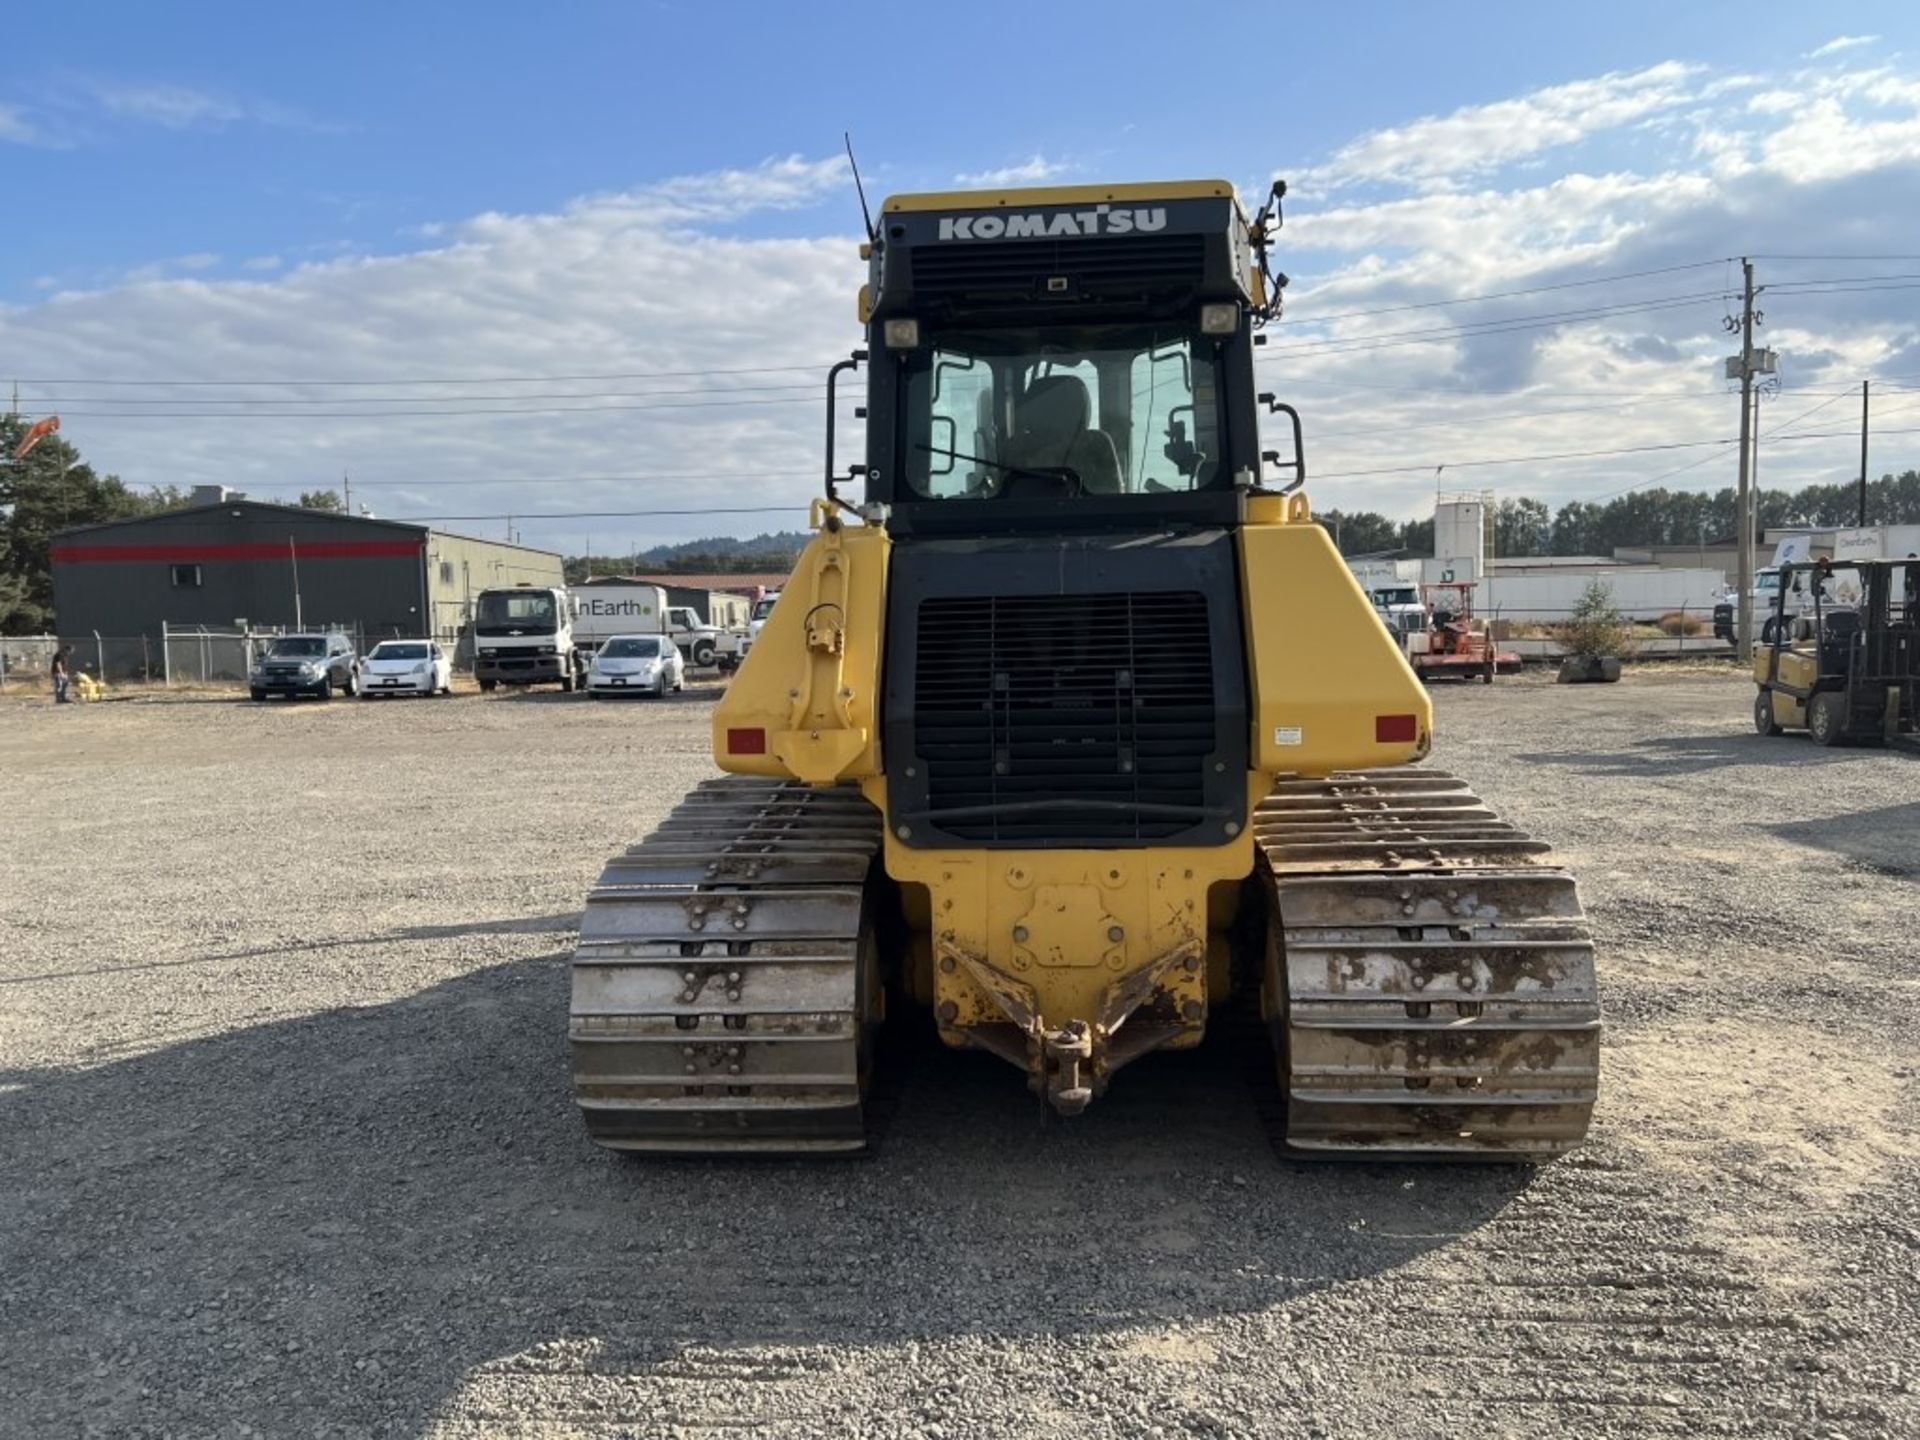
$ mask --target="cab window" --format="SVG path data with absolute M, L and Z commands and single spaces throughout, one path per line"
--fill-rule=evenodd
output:
M 1017 327 L 948 332 L 910 360 L 904 396 L 905 473 L 911 489 L 928 499 L 988 499 L 1003 495 L 1103 496 L 1191 491 L 1223 479 L 1221 392 L 1217 346 L 1185 325 L 1145 325 Z

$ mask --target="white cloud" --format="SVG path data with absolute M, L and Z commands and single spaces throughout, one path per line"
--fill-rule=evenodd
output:
M 954 175 L 954 183 L 968 188 L 986 188 L 1036 183 L 1071 171 L 1076 167 L 1069 162 L 1049 160 L 1038 152 L 1028 159 L 1016 164 L 974 172 L 965 172 Z
M 201 273 L 216 268 L 223 257 L 211 252 L 195 252 L 146 263 L 127 271 L 122 278 L 122 284 L 133 285 L 153 284 L 176 276 Z
M 90 377 L 85 384 L 23 384 L 23 402 L 61 410 L 66 432 L 93 462 L 138 484 L 225 483 L 262 496 L 288 496 L 352 473 L 356 495 L 390 516 L 783 505 L 781 513 L 668 520 L 518 521 L 528 541 L 578 550 L 588 533 L 613 548 L 705 533 L 797 526 L 819 481 L 825 365 L 857 344 L 858 222 L 853 203 L 824 209 L 814 238 L 747 238 L 733 232 L 762 209 L 791 209 L 838 194 L 846 161 L 792 158 L 583 199 L 555 214 L 484 214 L 452 228 L 445 243 L 392 257 L 336 259 L 221 280 L 210 256 L 183 256 L 125 284 L 0 310 L 0 352 L 34 355 L 39 376 Z M 210 385 L 188 391 L 112 387 L 125 379 L 380 381 L 351 387 Z M 448 528 L 500 533 L 499 522 L 461 520 Z M 544 375 L 606 378 L 526 383 Z
M 1406 519 L 1425 513 L 1435 464 L 1448 464 L 1447 480 L 1560 502 L 1608 494 L 1704 455 L 1670 484 L 1715 490 L 1732 482 L 1732 451 L 1682 451 L 1474 468 L 1462 463 L 1477 458 L 1665 445 L 1729 435 L 1736 421 L 1719 376 L 1729 265 L 1697 263 L 1770 246 L 1835 256 L 1897 252 L 1920 207 L 1920 75 L 1888 66 L 1694 79 L 1694 97 L 1657 129 L 1641 128 L 1629 153 L 1652 168 L 1547 172 L 1536 155 L 1522 183 L 1458 168 L 1441 189 L 1429 167 L 1394 163 L 1394 151 L 1366 135 L 1341 153 L 1373 157 L 1380 198 L 1291 207 L 1281 254 L 1299 276 L 1261 368 L 1307 412 L 1320 507 L 1376 508 Z M 1877 365 L 1904 372 L 1920 360 L 1920 295 L 1881 290 L 1852 295 L 1774 290 L 1763 338 L 1781 352 L 1787 410 L 1762 419 L 1764 429 L 1817 403 L 1795 387 L 1854 385 Z M 1842 478 L 1858 459 L 1841 441 L 1765 446 L 1769 489 Z M 1544 314 L 1644 299 L 1676 303 L 1564 327 L 1497 329 Z M 1431 302 L 1644 270 L 1641 278 L 1448 307 Z M 1901 267 L 1762 261 L 1762 283 Z M 1463 333 L 1454 323 L 1484 322 L 1485 333 Z
M 1760 149 L 1766 165 L 1786 179 L 1799 184 L 1863 173 L 1895 164 L 1920 160 L 1920 83 L 1880 74 L 1862 84 L 1832 87 L 1801 93 L 1798 103 L 1781 112 L 1787 116 L 1785 123 L 1762 139 Z M 1857 97 L 1876 107 L 1872 114 L 1859 114 L 1848 102 Z
M 578 551 L 798 524 L 819 477 L 823 367 L 857 343 L 858 217 L 844 158 L 791 156 L 579 199 L 549 214 L 485 213 L 409 236 L 410 252 L 290 264 L 163 265 L 156 278 L 0 310 L 0 353 L 36 356 L 36 374 L 99 377 L 88 387 L 23 386 L 23 402 L 58 401 L 69 435 L 93 461 L 141 483 L 224 483 L 271 496 L 336 484 L 342 468 L 382 515 L 516 514 L 528 540 Z M 1473 469 L 1473 458 L 1662 445 L 1728 435 L 1738 421 L 1720 378 L 1726 266 L 1697 262 L 1769 248 L 1833 255 L 1896 253 L 1920 208 L 1920 76 L 1893 65 L 1842 65 L 1727 77 L 1672 64 L 1531 93 L 1408 127 L 1361 136 L 1340 151 L 1371 184 L 1323 203 L 1297 191 L 1277 259 L 1298 279 L 1260 369 L 1305 412 L 1320 507 L 1421 514 L 1441 463 L 1449 480 L 1562 501 L 1599 496 L 1705 454 L 1707 461 L 1671 483 L 1716 488 L 1732 481 L 1732 452 L 1687 451 Z M 1798 295 L 1778 282 L 1828 272 L 1763 261 L 1769 326 L 1788 386 L 1854 383 L 1874 366 L 1913 370 L 1920 341 L 1920 291 Z M 1838 440 L 1766 449 L 1769 488 L 1837 478 L 1858 461 Z M 211 388 L 186 394 L 106 387 L 106 379 L 373 379 L 371 387 Z M 1680 296 L 1680 303 L 1585 324 L 1462 335 L 1452 323 L 1521 324 L 1545 314 Z M 1568 137 L 1658 119 L 1593 173 L 1549 151 Z M 780 513 L 547 522 L 534 512 L 791 505 Z M 1432 303 L 1537 286 L 1567 287 L 1452 307 Z M 1518 140 L 1494 134 L 1493 113 L 1527 117 Z M 1789 392 L 1764 426 L 1818 403 Z M 1047 178 L 1031 172 L 960 176 L 960 184 Z M 452 521 L 450 527 L 500 534 L 501 521 Z M 1517 158 L 1530 162 L 1520 180 L 1498 172 Z
M 1445 116 L 1431 116 L 1364 135 L 1337 151 L 1328 165 L 1306 177 L 1309 183 L 1328 187 L 1366 181 L 1390 181 L 1435 186 L 1474 176 L 1687 103 L 1692 97 L 1689 85 L 1700 67 L 1669 61 L 1630 73 L 1619 73 L 1543 88 L 1512 99 L 1462 107 Z
M 626 195 L 600 196 L 583 203 L 587 206 L 633 206 L 654 219 L 721 220 L 754 210 L 787 210 L 806 207 L 838 189 L 853 200 L 851 169 L 845 157 L 838 154 L 814 161 L 798 155 L 764 159 L 757 166 L 667 179 Z
M 94 87 L 95 99 L 113 115 L 159 125 L 171 129 L 186 129 L 198 126 L 218 127 L 243 118 L 247 113 L 240 105 L 187 87 L 162 84 L 113 85 L 104 84 Z
M 0 143 L 31 144 L 39 143 L 42 138 L 36 126 L 32 124 L 18 107 L 0 102 Z
M 162 82 L 107 80 L 74 76 L 72 84 L 110 117 L 177 131 L 201 129 L 218 130 L 239 122 L 287 129 L 325 132 L 339 127 L 316 120 L 294 108 L 268 100 L 219 95 L 190 87 Z
M 1819 59 L 1853 49 L 1877 43 L 1882 38 L 1877 35 L 1867 35 L 1855 36 L 1841 35 L 1808 52 L 1806 58 Z
M 1293 214 L 1284 232 L 1288 249 L 1338 252 L 1404 250 L 1448 256 L 1463 289 L 1476 289 L 1513 273 L 1592 257 L 1663 214 L 1673 214 L 1711 197 L 1714 184 L 1705 176 L 1674 172 L 1653 176 L 1572 174 L 1533 188 L 1429 194 Z

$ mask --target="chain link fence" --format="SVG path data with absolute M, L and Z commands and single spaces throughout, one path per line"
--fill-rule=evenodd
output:
M 58 649 L 69 647 L 68 667 L 75 676 L 84 674 L 109 686 L 244 686 L 254 665 L 281 635 L 292 632 L 287 627 L 231 629 L 168 625 L 159 636 L 104 636 L 92 633 L 0 638 L 0 693 L 51 692 L 51 665 Z M 359 624 L 306 626 L 301 633 L 343 633 L 352 640 L 357 654 L 365 654 L 366 643 Z

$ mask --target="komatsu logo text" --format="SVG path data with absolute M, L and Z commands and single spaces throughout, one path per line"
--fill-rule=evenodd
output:
M 1046 213 L 1019 213 L 948 217 L 939 220 L 939 240 L 981 240 L 1070 237 L 1162 231 L 1167 224 L 1165 208 L 1138 208 L 1101 205 L 1087 210 Z

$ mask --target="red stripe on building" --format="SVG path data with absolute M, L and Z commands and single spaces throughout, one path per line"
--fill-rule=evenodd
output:
M 286 541 L 238 543 L 88 544 L 55 545 L 50 552 L 53 562 L 70 564 L 143 562 L 196 563 L 215 561 L 288 561 L 291 549 Z M 424 549 L 425 539 L 411 540 L 294 542 L 291 555 L 300 561 L 330 559 L 388 558 L 414 558 Z

